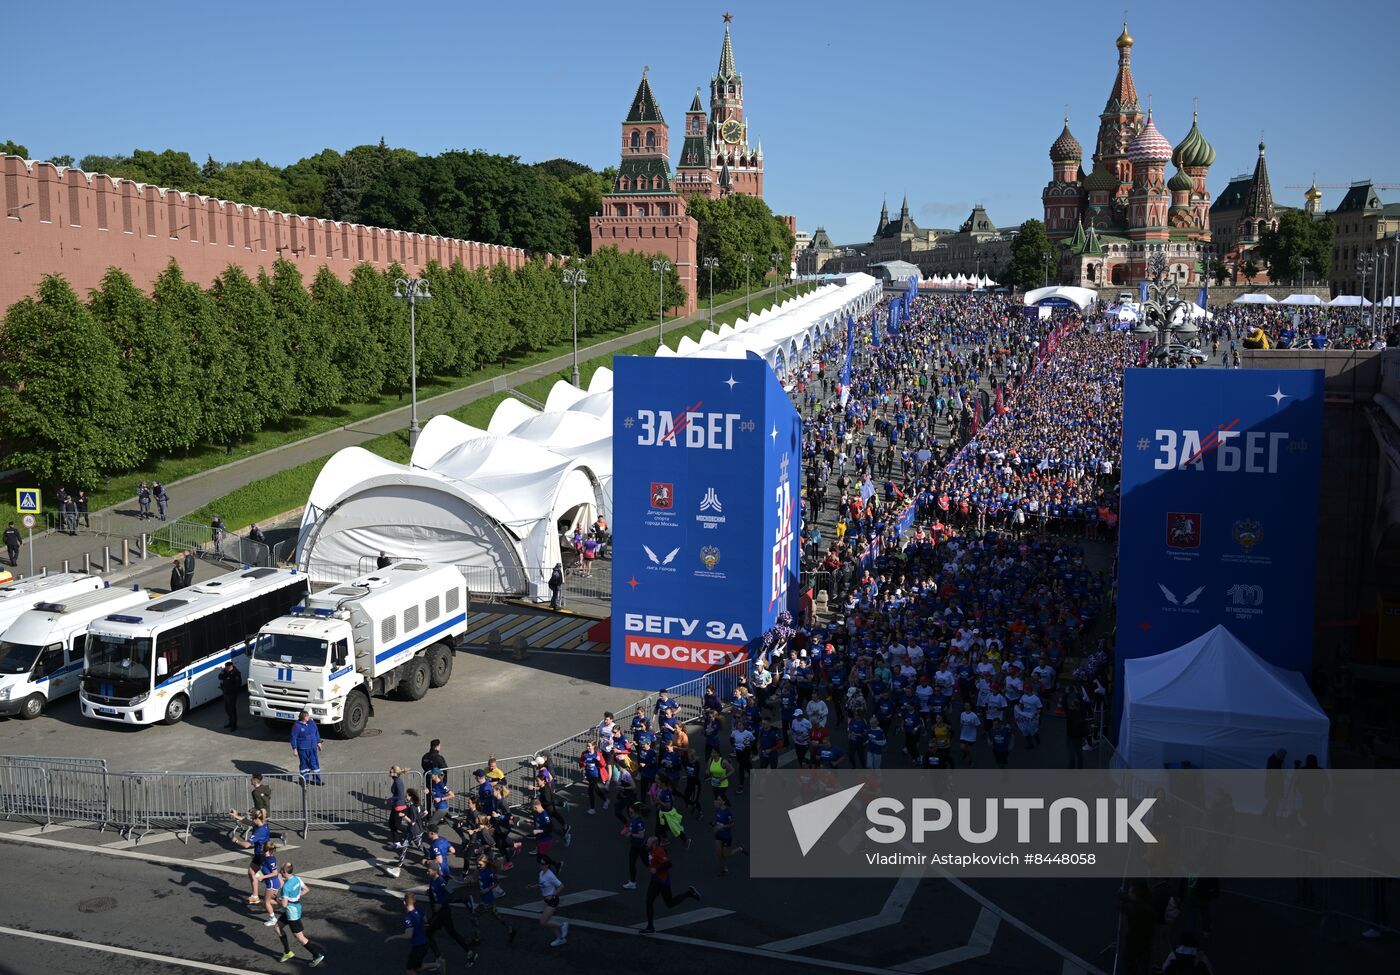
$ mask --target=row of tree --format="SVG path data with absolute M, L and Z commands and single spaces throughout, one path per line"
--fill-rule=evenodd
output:
M 6 417 L 4 468 L 25 468 L 42 483 L 93 488 L 107 475 L 136 469 L 153 456 L 182 453 L 200 444 L 226 445 L 297 415 L 327 414 L 343 404 L 371 401 L 386 393 L 402 395 L 409 382 L 409 308 L 393 298 L 397 267 L 382 273 L 366 263 L 356 268 L 348 284 L 324 267 L 307 288 L 297 267 L 282 259 L 255 279 L 232 265 L 206 289 L 185 279 L 173 259 L 148 295 L 114 267 L 84 302 L 58 274 L 44 279 L 34 296 L 13 304 L 4 315 L 0 360 L 0 414 Z M 431 265 L 426 273 L 433 297 L 415 307 L 418 378 L 461 376 L 515 354 L 544 348 L 570 337 L 572 305 L 559 265 L 535 258 L 516 271 L 501 264 L 487 271 Z M 606 249 L 587 260 L 587 284 L 578 289 L 578 327 L 581 338 L 625 328 L 655 313 L 658 283 L 649 256 Z M 681 304 L 685 297 L 674 269 L 665 284 L 667 305 Z

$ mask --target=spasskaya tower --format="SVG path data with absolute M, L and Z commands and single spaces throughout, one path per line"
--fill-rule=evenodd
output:
M 676 170 L 676 190 L 684 195 L 700 194 L 713 199 L 737 192 L 758 197 L 763 197 L 763 153 L 761 144 L 752 145 L 743 102 L 743 75 L 736 69 L 730 26 L 733 15 L 726 13 L 723 43 L 718 67 L 710 82 L 709 112 L 707 117 L 698 88 L 686 116 L 684 138 Z

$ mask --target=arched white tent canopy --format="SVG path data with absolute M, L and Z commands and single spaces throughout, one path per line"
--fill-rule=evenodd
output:
M 494 434 L 505 434 L 525 420 L 539 412 L 518 399 L 510 398 L 501 402 L 493 414 L 492 418 L 488 424 L 487 432 Z M 418 444 L 422 444 L 422 433 Z
M 399 465 L 355 447 L 336 453 L 319 474 L 304 514 L 298 545 L 298 562 L 316 578 L 335 577 L 380 552 L 460 565 L 473 591 L 547 595 L 547 572 L 560 558 L 560 533 L 588 523 L 611 504 L 612 371 L 596 369 L 585 393 L 562 381 L 554 385 L 541 412 L 512 397 L 501 402 L 484 431 L 444 415 L 433 418 L 422 430 L 409 465 Z M 866 274 L 848 275 L 737 327 L 724 326 L 696 341 L 683 337 L 677 350 L 661 345 L 656 355 L 743 359 L 756 353 L 781 375 L 793 360 L 810 351 L 822 332 L 872 308 L 880 296 L 881 284 Z
M 1322 306 L 1326 303 L 1317 295 L 1304 293 L 1297 293 L 1289 295 L 1279 303 L 1283 305 L 1298 306 Z
M 1049 300 L 1066 300 L 1082 311 L 1097 301 L 1097 292 L 1092 289 L 1072 286 L 1051 286 L 1026 292 L 1022 303 L 1027 306 L 1038 305 Z

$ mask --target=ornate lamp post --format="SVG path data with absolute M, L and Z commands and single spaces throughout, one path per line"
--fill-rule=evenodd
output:
M 1366 301 L 1367 283 L 1368 278 L 1375 269 L 1375 256 L 1373 252 L 1368 250 L 1358 255 L 1357 260 L 1357 272 L 1361 279 L 1361 299 L 1363 303 Z M 1371 332 L 1374 337 L 1374 305 L 1371 315 Z
M 1172 337 L 1191 338 L 1199 333 L 1199 327 L 1195 324 L 1191 312 L 1192 303 L 1181 297 L 1178 283 L 1173 280 L 1164 282 L 1163 278 L 1169 265 L 1166 255 L 1160 251 L 1154 251 L 1149 257 L 1147 267 L 1153 278 L 1147 300 L 1143 305 L 1140 320 L 1129 332 L 1138 339 L 1153 339 L 1156 350 L 1169 349 Z M 1163 364 L 1170 364 L 1170 355 L 1161 356 Z M 1148 364 L 1158 357 L 1154 352 Z
M 563 272 L 563 281 L 566 287 L 572 288 L 573 328 L 573 350 L 572 383 L 576 388 L 580 387 L 580 375 L 578 361 L 577 295 L 579 286 L 588 283 L 582 266 L 570 268 L 565 268 Z
M 770 259 L 777 278 L 779 293 L 780 297 L 782 292 L 784 276 L 781 272 L 780 263 L 780 256 L 777 251 L 773 251 L 770 255 Z
M 659 289 L 658 294 L 658 303 L 659 340 L 664 342 L 664 287 L 666 275 L 673 267 L 669 260 L 659 259 L 652 262 L 652 271 L 658 274 Z
M 416 301 L 432 299 L 427 278 L 397 278 L 394 287 L 394 298 L 402 300 L 408 300 L 410 308 L 410 357 L 411 411 L 409 431 L 409 449 L 415 448 L 420 430 L 418 419 L 416 397 Z
M 709 330 L 714 331 L 713 306 L 713 273 L 720 263 L 716 257 L 710 256 L 704 258 L 701 265 L 709 271 Z
M 754 258 L 750 252 L 745 252 L 740 256 L 746 267 L 746 312 L 745 317 L 748 318 L 750 314 L 750 272 L 752 263 Z

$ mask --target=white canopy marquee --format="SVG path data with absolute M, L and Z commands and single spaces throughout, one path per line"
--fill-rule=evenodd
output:
M 425 424 L 408 465 L 396 464 L 355 446 L 336 453 L 320 472 L 306 505 L 298 541 L 298 564 L 318 580 L 338 579 L 380 553 L 459 565 L 473 592 L 520 594 L 546 598 L 548 573 L 561 559 L 561 539 L 612 512 L 612 372 L 603 367 L 594 373 L 586 391 L 558 381 L 539 410 L 514 397 L 502 401 L 483 431 L 442 414 Z M 821 341 L 853 316 L 868 315 L 881 297 L 882 283 L 864 273 L 846 276 L 696 340 L 684 336 L 674 349 L 659 345 L 656 355 L 718 358 L 763 357 L 780 377 L 810 356 Z
M 1283 305 L 1296 306 L 1321 306 L 1325 304 L 1321 297 L 1314 294 L 1298 293 L 1289 295 L 1279 303 Z
M 1266 294 L 1262 293 L 1245 293 L 1233 300 L 1232 304 L 1251 305 L 1270 305 L 1279 303 L 1277 300 Z
M 1050 299 L 1059 299 L 1070 302 L 1082 312 L 1098 300 L 1098 292 L 1092 289 L 1073 286 L 1051 286 L 1026 292 L 1022 303 L 1027 306 L 1038 305 Z
M 1339 295 L 1326 304 L 1330 307 L 1372 307 L 1372 302 L 1362 296 L 1356 295 Z

